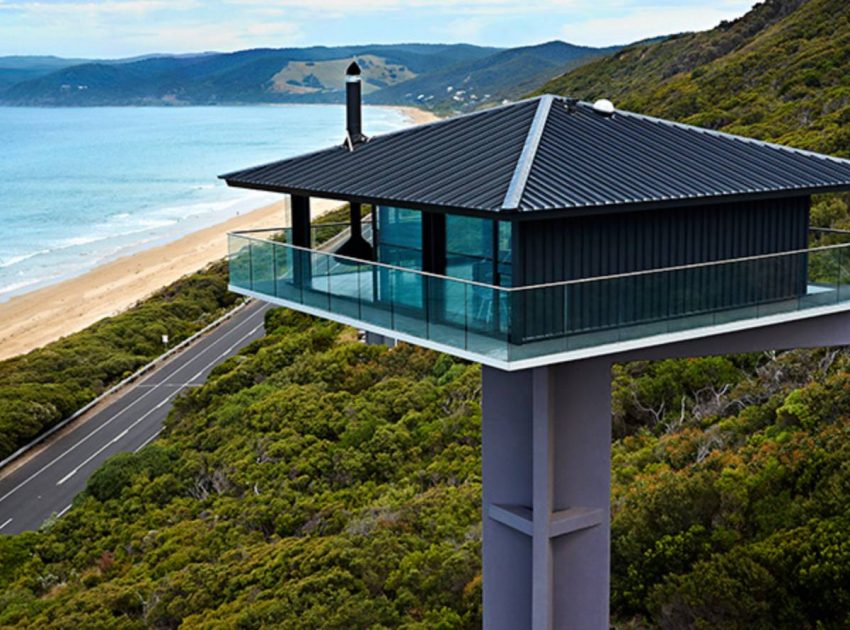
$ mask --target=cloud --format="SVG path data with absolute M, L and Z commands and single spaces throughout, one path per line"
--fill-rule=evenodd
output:
M 753 0 L 601 0 L 371 0 L 123 0 L 0 0 L 0 54 L 53 54 L 88 57 L 132 56 L 149 52 L 185 52 L 313 44 L 333 45 L 406 41 L 463 42 L 500 46 L 524 45 L 561 38 L 571 42 L 592 45 L 623 43 L 651 36 L 705 28 L 743 13 Z
M 256 22 L 221 24 L 191 24 L 172 26 L 158 26 L 153 29 L 141 29 L 130 36 L 128 43 L 144 46 L 145 42 L 156 41 L 156 50 L 185 52 L 192 51 L 221 50 L 234 50 L 255 47 L 284 47 L 299 43 L 302 39 L 303 35 L 297 23 L 277 21 L 261 23 Z
M 333 11 L 348 14 L 425 9 L 453 13 L 467 13 L 479 15 L 493 14 L 520 13 L 524 14 L 581 7 L 579 0 L 536 0 L 530 3 L 517 0 L 360 0 L 356 2 L 349 0 L 283 0 L 277 6 L 318 12 Z M 227 4 L 246 6 L 262 6 L 270 4 L 265 0 L 224 0 Z
M 144 14 L 152 11 L 171 10 L 186 10 L 199 7 L 199 0 L 110 0 L 102 2 L 0 2 L 0 10 L 11 11 L 30 14 L 34 16 L 57 15 L 82 17 L 95 14 L 110 15 Z
M 721 21 L 729 19 L 741 14 L 744 10 L 735 10 L 743 4 L 739 2 L 724 2 L 725 8 L 717 7 L 649 6 L 636 9 L 633 8 L 623 14 L 606 17 L 586 19 L 578 18 L 564 25 L 561 32 L 562 37 L 572 43 L 599 46 L 630 43 L 642 39 L 688 31 L 706 30 L 717 26 Z
M 450 40 L 459 41 L 477 41 L 488 24 L 488 22 L 482 18 L 470 17 L 464 17 L 451 20 L 447 22 L 443 30 L 445 34 Z

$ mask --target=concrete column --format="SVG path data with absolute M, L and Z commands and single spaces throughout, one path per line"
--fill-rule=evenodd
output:
M 483 367 L 483 573 L 484 623 L 486 630 L 521 629 L 607 630 L 609 615 L 610 557 L 610 477 L 611 457 L 610 364 L 604 357 L 512 373 Z
M 376 333 L 365 331 L 365 341 L 367 345 L 385 345 L 390 348 L 394 348 L 396 345 L 396 339 Z

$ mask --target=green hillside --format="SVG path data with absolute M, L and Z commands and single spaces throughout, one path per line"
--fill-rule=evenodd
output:
M 542 45 L 507 50 L 461 44 L 449 45 L 405 44 L 244 50 L 239 52 L 175 56 L 155 55 L 137 59 L 75 63 L 70 60 L 35 58 L 0 58 L 0 104 L 26 106 L 173 105 L 211 105 L 225 103 L 335 103 L 344 101 L 344 69 L 355 58 L 363 69 L 364 93 L 370 101 L 388 104 L 455 104 L 446 89 L 451 83 L 481 92 L 481 99 L 461 99 L 471 107 L 484 100 L 494 102 L 538 88 L 547 80 L 582 61 L 611 50 L 573 46 L 559 41 Z M 405 95 L 427 88 L 428 92 L 420 101 Z
M 116 456 L 95 474 L 71 511 L 40 532 L 0 538 L 0 628 L 480 628 L 480 372 L 477 366 L 405 345 L 393 351 L 356 342 L 352 330 L 280 309 L 267 316 L 267 336 L 216 369 L 208 383 L 180 400 L 161 438 L 139 453 Z M 615 425 L 612 551 L 612 607 L 619 628 L 841 628 L 850 622 L 850 395 L 850 353 L 823 351 L 634 364 L 615 369 L 614 393 Z
M 279 309 L 267 316 L 268 335 L 216 369 L 207 384 L 180 399 L 161 437 L 139 453 L 116 456 L 96 473 L 67 515 L 36 533 L 0 537 L 0 628 L 480 628 L 480 371 L 475 365 L 404 345 L 394 350 L 357 343 L 353 330 Z M 613 370 L 612 617 L 617 629 L 842 629 L 850 626 L 850 350 L 821 350 L 622 364 Z M 837 0 L 763 3 L 742 19 L 713 30 L 627 50 L 569 73 L 544 89 L 586 98 L 611 97 L 622 107 L 843 154 L 848 150 L 848 10 Z M 848 211 L 841 198 L 818 203 L 812 222 L 848 226 Z
M 707 32 L 681 35 L 660 43 L 627 48 L 610 57 L 593 62 L 548 83 L 541 90 L 585 99 L 610 98 L 621 108 L 843 156 L 850 156 L 850 4 L 843 0 L 767 0 L 740 19 Z
M 483 59 L 470 60 L 393 85 L 373 95 L 369 101 L 383 103 L 402 103 L 424 107 L 443 113 L 453 113 L 473 110 L 482 106 L 520 97 L 570 68 L 574 68 L 595 58 L 611 53 L 620 47 L 596 48 L 577 46 L 558 41 L 538 45 L 516 48 L 498 52 Z

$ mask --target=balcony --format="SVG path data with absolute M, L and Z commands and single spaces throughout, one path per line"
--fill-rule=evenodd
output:
M 343 235 L 344 225 L 318 225 L 313 227 L 313 246 L 309 249 L 292 245 L 290 229 L 278 229 L 233 233 L 229 235 L 230 286 L 233 291 L 505 369 L 516 369 L 660 343 L 761 326 L 850 308 L 850 249 L 845 232 L 812 230 L 809 249 L 706 263 L 521 287 L 503 287 L 333 254 L 332 250 Z M 363 235 L 370 238 L 368 226 Z

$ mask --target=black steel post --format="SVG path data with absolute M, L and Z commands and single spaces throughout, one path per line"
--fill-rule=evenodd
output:
M 311 281 L 311 256 L 309 251 L 304 251 L 311 248 L 310 201 L 308 196 L 292 195 L 292 244 L 300 248 L 293 251 L 293 280 L 297 286 L 309 285 Z

